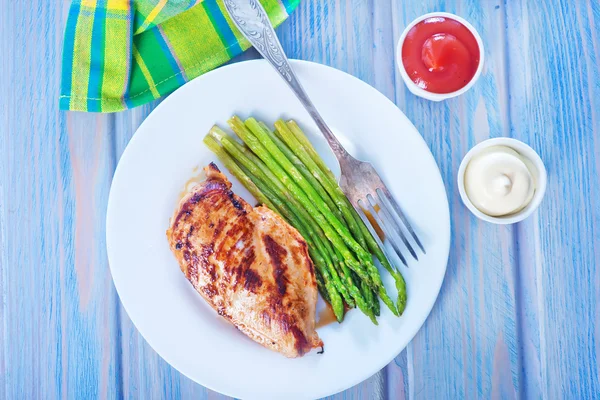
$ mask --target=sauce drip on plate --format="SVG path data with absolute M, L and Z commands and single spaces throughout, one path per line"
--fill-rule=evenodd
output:
M 469 29 L 456 20 L 445 17 L 438 16 L 425 19 L 417 24 L 408 32 L 402 47 L 402 61 L 405 69 L 411 80 L 421 88 L 433 93 L 450 93 L 459 90 L 468 84 L 476 73 L 480 60 L 480 52 L 476 39 Z
M 205 181 L 206 180 L 206 176 L 203 171 L 199 171 L 197 166 L 193 170 L 194 175 L 187 180 L 184 185 L 183 189 L 180 193 L 178 198 L 178 202 L 182 200 L 185 195 L 189 193 L 193 187 Z
M 326 305 L 321 311 L 318 316 L 318 317 L 315 328 L 319 328 L 328 325 L 337 321 L 337 320 L 333 311 L 330 305 L 326 303 Z

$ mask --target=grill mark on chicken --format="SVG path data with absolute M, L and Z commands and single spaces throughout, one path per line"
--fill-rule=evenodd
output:
M 299 355 L 303 355 L 305 353 L 308 343 L 308 341 L 304 333 L 297 327 L 296 320 L 294 317 L 286 314 L 284 314 L 280 319 L 281 328 L 287 333 L 291 333 L 294 337 L 295 341 L 294 346 Z
M 244 205 L 238 199 L 232 191 L 227 188 L 227 192 L 226 193 L 232 204 L 237 210 L 242 211 L 245 215 L 246 211 Z M 220 174 L 220 171 L 216 165 L 212 161 L 207 167 L 207 175 L 211 172 Z
M 209 258 L 213 253 L 213 248 L 211 244 L 207 245 L 202 245 L 201 256 L 201 260 L 205 266 L 209 264 Z M 210 264 L 211 268 L 214 269 L 214 265 Z
M 187 268 L 185 272 L 187 278 L 192 282 L 198 282 L 198 260 L 193 251 L 189 247 L 183 250 L 183 257 L 187 262 Z
M 253 245 L 252 247 L 247 248 L 242 258 L 236 271 L 236 279 L 235 284 L 237 285 L 247 275 L 250 270 L 252 265 L 256 259 L 256 256 Z M 256 272 L 250 272 L 250 279 L 252 282 L 245 283 L 245 287 L 246 289 L 254 292 L 262 283 L 262 281 L 258 275 L 255 277 L 251 274 Z
M 207 284 L 202 287 L 202 291 L 206 297 L 210 298 L 211 300 L 216 294 L 217 296 L 218 292 L 214 285 L 209 283 L 210 284 Z
M 235 208 L 245 213 L 245 210 L 242 204 L 238 201 L 233 193 L 234 192 L 229 191 L 227 194 L 231 202 Z
M 202 194 L 201 193 L 197 193 L 190 199 L 190 203 L 195 204 L 196 204 L 201 200 L 202 196 Z
M 291 250 L 291 255 L 294 263 L 296 263 L 301 259 L 299 258 L 304 255 L 301 252 L 301 248 L 299 247 L 295 247 L 292 252 Z
M 264 322 L 268 325 L 272 324 L 271 323 L 271 313 L 267 310 L 263 310 L 260 315 Z M 274 345 L 274 342 L 273 343 Z
M 229 316 L 226 312 L 225 307 L 221 306 L 219 306 L 217 310 L 218 315 L 222 316 L 223 317 L 229 317 Z
M 210 263 L 209 258 L 211 254 L 212 256 L 213 251 L 211 246 L 204 246 L 201 253 L 200 258 L 202 265 L 208 274 L 209 277 L 212 282 L 216 281 L 217 277 L 216 269 L 214 264 Z
M 217 239 L 220 235 L 224 229 L 227 222 L 228 221 L 223 220 L 219 220 L 217 224 L 216 228 L 214 228 L 212 236 L 212 242 L 215 243 L 217 242 Z M 216 247 L 216 253 L 219 254 L 220 252 L 220 247 Z
M 202 199 L 211 195 L 213 190 L 218 190 L 223 187 L 213 184 L 214 188 L 201 192 L 197 192 L 181 207 L 179 212 L 173 221 L 171 225 L 175 226 L 179 224 L 181 219 L 187 220 L 192 214 L 192 208 Z
M 257 272 L 250 268 L 246 268 L 244 275 L 244 288 L 249 291 L 254 292 L 262 285 L 262 280 L 260 276 Z
M 296 357 L 323 345 L 314 328 L 314 317 L 317 291 L 313 265 L 308 255 L 308 249 L 300 234 L 274 213 L 264 207 L 253 208 L 230 190 L 231 185 L 212 163 L 207 169 L 207 181 L 196 186 L 181 202 L 172 219 L 167 235 L 172 250 L 179 262 L 182 271 L 198 292 L 218 314 L 229 320 L 241 331 L 264 346 L 280 352 L 289 357 Z
M 300 250 L 297 254 L 302 254 L 302 257 L 309 260 L 309 267 L 312 275 L 314 275 L 315 274 L 314 267 L 312 260 L 309 255 L 308 247 L 306 242 L 302 242 L 301 244 L 300 242 Z
M 269 235 L 265 235 L 263 238 L 266 250 L 270 257 L 274 265 L 273 273 L 278 292 L 282 296 L 286 294 L 287 280 L 285 275 L 287 267 L 284 260 L 288 253 L 286 249 L 281 246 Z
M 240 218 L 237 223 L 233 225 L 230 229 L 223 233 L 225 237 L 220 241 L 218 254 L 225 253 L 222 258 L 224 261 L 234 259 L 240 251 L 242 249 L 248 246 L 251 241 L 253 230 L 249 229 L 250 223 L 246 218 Z M 223 249 L 229 249 L 224 253 Z
M 295 347 L 299 354 L 303 355 L 308 347 L 308 342 L 306 337 L 302 331 L 297 327 L 297 326 L 293 325 L 290 328 L 290 330 L 293 335 L 295 339 Z
M 218 191 L 223 189 L 223 183 L 218 181 L 207 181 L 206 183 L 205 192 L 197 192 L 193 194 L 188 203 L 190 206 L 194 205 L 198 203 L 206 197 L 210 196 L 212 191 Z M 187 207 L 190 208 L 192 207 Z
M 206 173 L 207 171 L 207 176 L 210 176 L 210 172 L 220 173 L 220 171 L 216 164 L 214 162 L 210 162 L 205 169 Z
M 191 254 L 189 248 L 186 248 L 183 252 L 183 257 L 186 262 L 191 263 Z

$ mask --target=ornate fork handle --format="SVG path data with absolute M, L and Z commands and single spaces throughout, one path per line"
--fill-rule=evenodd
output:
M 257 50 L 275 69 L 290 87 L 311 116 L 326 139 L 333 152 L 339 160 L 351 157 L 344 148 L 327 125 L 306 93 L 294 72 L 286 56 L 264 9 L 258 0 L 224 0 L 224 4 L 234 23 L 245 37 Z

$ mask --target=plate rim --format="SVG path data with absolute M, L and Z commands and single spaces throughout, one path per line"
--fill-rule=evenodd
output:
M 437 301 L 447 272 L 450 249 L 452 240 L 450 207 L 446 188 L 440 168 L 429 146 L 412 122 L 397 105 L 381 92 L 361 79 L 342 70 L 323 64 L 306 60 L 290 59 L 291 65 L 303 65 L 312 68 L 323 68 L 343 75 L 347 78 L 355 81 L 380 95 L 382 100 L 389 103 L 401 113 L 417 134 L 418 138 L 427 149 L 428 155 L 435 164 L 444 194 L 445 205 L 444 210 L 448 221 L 446 234 L 448 239 L 444 249 L 446 256 L 441 278 L 435 288 L 435 294 L 430 303 L 420 308 L 427 311 L 422 313 L 422 319 L 411 330 L 410 326 L 402 329 L 409 329 L 406 342 L 397 347 L 386 362 L 373 371 L 369 370 L 357 381 L 350 385 L 336 385 L 335 389 L 318 392 L 317 398 L 330 396 L 351 388 L 363 382 L 390 364 L 411 342 L 424 325 Z M 114 207 L 113 185 L 119 175 L 122 168 L 122 161 L 127 155 L 139 136 L 137 133 L 144 127 L 155 113 L 162 108 L 164 103 L 168 102 L 171 96 L 183 89 L 190 82 L 210 79 L 212 75 L 231 69 L 240 68 L 252 64 L 268 64 L 265 59 L 252 59 L 223 65 L 195 78 L 178 88 L 162 100 L 148 115 L 137 128 L 120 156 L 112 179 L 108 198 L 105 225 L 105 236 L 108 262 L 112 280 L 120 302 L 136 330 L 151 348 L 155 352 L 176 371 L 200 386 L 224 395 L 236 398 L 249 398 L 243 393 L 236 393 L 227 389 L 218 389 L 209 383 L 202 382 L 198 379 L 192 377 L 175 366 L 169 356 L 165 356 L 162 351 L 158 351 L 152 343 L 139 328 L 128 308 L 122 300 L 121 291 L 113 273 L 112 254 L 108 232 L 112 232 L 111 211 Z

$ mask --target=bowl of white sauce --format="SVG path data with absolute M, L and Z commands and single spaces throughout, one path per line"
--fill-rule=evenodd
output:
M 519 222 L 530 216 L 539 206 L 544 196 L 547 182 L 547 173 L 544 165 L 538 154 L 527 144 L 512 138 L 494 138 L 479 143 L 468 152 L 461 163 L 458 173 L 458 186 L 461 198 L 466 207 L 476 216 L 485 221 L 497 224 L 511 224 Z

